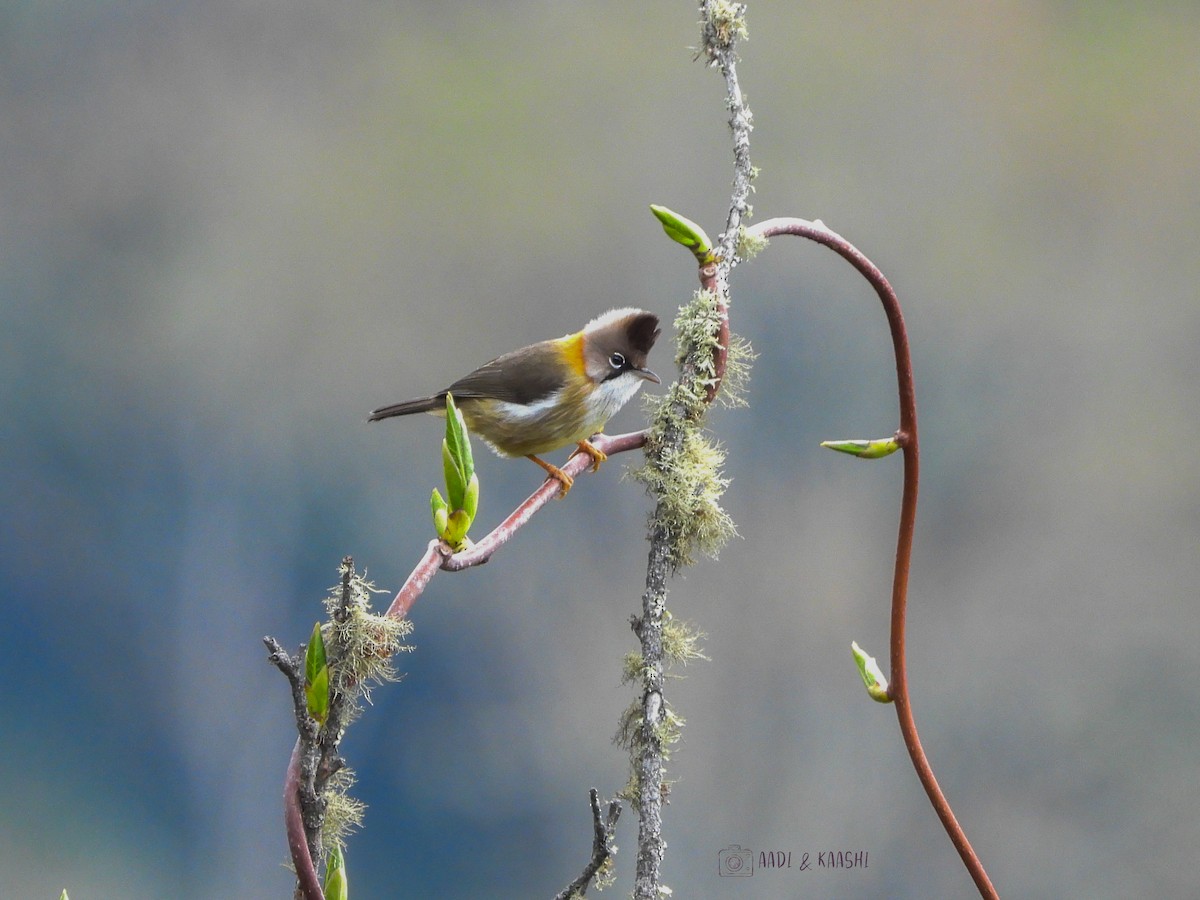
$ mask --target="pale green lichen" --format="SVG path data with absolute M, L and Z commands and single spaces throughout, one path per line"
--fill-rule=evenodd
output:
M 324 820 L 321 832 L 322 854 L 326 854 L 335 846 L 344 845 L 346 838 L 354 831 L 361 828 L 366 807 L 363 802 L 350 796 L 349 791 L 356 781 L 354 773 L 348 768 L 343 768 L 330 777 L 326 783 L 326 792 L 324 796 L 326 804 Z
M 631 651 L 624 656 L 622 667 L 622 671 L 621 684 L 627 684 L 644 680 L 644 658 L 640 652 Z
M 652 530 L 661 529 L 668 539 L 669 560 L 675 570 L 692 563 L 699 552 L 714 558 L 737 529 L 719 501 L 729 481 L 721 475 L 725 454 L 708 436 L 702 425 L 710 392 L 717 379 L 715 355 L 719 347 L 722 315 L 715 293 L 701 290 L 681 309 L 675 323 L 677 334 L 677 362 L 682 372 L 680 379 L 653 406 L 646 450 L 647 463 L 633 474 L 658 501 L 651 522 Z M 727 405 L 741 405 L 753 353 L 745 341 L 731 338 L 727 355 L 726 372 L 717 395 Z
M 651 734 L 647 734 L 641 699 L 636 700 L 621 714 L 614 742 L 628 751 L 630 760 L 630 776 L 625 786 L 617 793 L 618 797 L 637 807 L 640 803 L 642 788 L 638 763 L 643 749 L 648 740 L 656 741 L 663 762 L 670 760 L 673 746 L 681 740 L 683 727 L 687 722 L 676 713 L 664 697 L 661 719 Z M 660 789 L 665 790 L 670 782 L 664 782 Z
M 769 244 L 769 238 L 749 233 L 743 226 L 739 231 L 737 247 L 737 253 L 739 260 L 745 262 L 752 259 L 764 250 Z
M 705 401 L 710 386 L 716 381 L 716 354 L 720 347 L 720 332 L 722 324 L 722 315 L 716 293 L 700 290 L 695 293 L 692 300 L 680 310 L 675 323 L 679 337 L 675 362 L 683 369 L 688 359 L 693 360 L 696 376 L 691 394 L 696 400 Z M 725 356 L 725 371 L 715 399 L 728 408 L 747 406 L 745 398 L 752 363 L 756 356 L 749 341 L 731 332 Z M 703 416 L 703 405 L 694 407 L 689 404 L 689 415 Z
M 640 730 L 643 719 L 643 712 L 640 698 L 630 704 L 622 713 L 618 721 L 618 728 L 613 740 L 616 744 L 632 751 L 638 744 Z
M 711 54 L 718 49 L 727 49 L 737 40 L 748 40 L 748 29 L 745 18 L 746 4 L 721 0 L 713 0 L 708 6 L 707 21 L 704 29 L 705 39 L 712 42 L 717 46 L 708 48 Z
M 726 455 L 697 428 L 684 430 L 677 447 L 662 446 L 657 459 L 652 458 L 634 477 L 643 482 L 659 500 L 651 522 L 652 531 L 661 529 L 669 541 L 669 561 L 675 569 L 694 563 L 697 551 L 714 558 L 736 531 L 733 521 L 720 505 L 720 498 L 729 482 L 720 472 Z M 648 444 L 653 448 L 657 436 L 652 432 Z
M 682 369 L 690 362 L 696 368 L 695 377 L 705 389 L 715 379 L 714 355 L 719 346 L 719 334 L 722 322 L 719 298 L 715 292 L 708 290 L 697 290 L 689 303 L 680 308 L 674 323 L 677 335 L 676 342 L 676 363 Z M 703 400 L 704 393 L 696 393 L 697 400 Z M 698 415 L 702 410 L 701 406 L 693 410 Z
M 326 650 L 330 695 L 339 697 L 341 705 L 339 729 L 343 729 L 361 713 L 361 701 L 369 702 L 372 685 L 399 679 L 392 660 L 397 653 L 414 649 L 403 641 L 412 631 L 411 623 L 371 612 L 371 594 L 382 592 L 345 563 L 341 571 L 342 583 L 331 589 L 324 603 L 331 620 L 320 627 Z M 348 768 L 342 768 L 330 776 L 320 788 L 324 809 L 321 827 L 321 855 L 325 855 L 330 848 L 342 845 L 350 832 L 361 826 L 366 805 L 348 794 L 356 778 Z
M 748 406 L 746 395 L 749 383 L 752 363 L 757 356 L 748 340 L 736 334 L 731 334 L 726 361 L 726 371 L 716 398 L 725 408 L 735 408 Z
M 702 651 L 699 642 L 708 636 L 691 623 L 675 619 L 669 612 L 665 612 L 662 639 L 664 654 L 668 661 L 685 665 L 692 661 L 709 659 Z
M 331 687 L 350 699 L 350 708 L 357 710 L 357 698 L 370 702 L 370 690 L 373 685 L 397 680 L 398 675 L 391 659 L 399 652 L 414 650 L 403 641 L 412 631 L 412 624 L 406 619 L 397 619 L 373 613 L 370 607 L 371 594 L 382 592 L 359 574 L 352 572 L 348 585 L 348 602 L 344 604 L 341 584 L 333 589 L 324 602 L 332 620 L 324 626 L 331 659 Z
M 593 883 L 598 891 L 602 891 L 614 884 L 616 880 L 616 871 L 614 859 L 615 854 L 618 848 L 615 844 L 610 844 L 611 852 L 597 871 L 593 879 Z

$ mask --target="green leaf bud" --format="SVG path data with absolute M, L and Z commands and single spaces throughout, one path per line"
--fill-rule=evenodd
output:
M 851 648 L 855 662 L 868 693 L 871 698 L 877 702 L 884 703 L 891 703 L 892 699 L 888 693 L 888 683 L 875 658 L 866 653 L 857 643 L 852 641 Z
M 711 241 L 701 226 L 665 207 L 652 204 L 650 208 L 652 212 L 660 222 L 666 234 L 673 240 L 688 248 L 701 264 L 711 262 L 715 259 Z
M 314 625 L 313 632 L 305 652 L 305 689 L 308 712 L 319 724 L 323 724 L 328 714 L 329 706 L 329 673 L 320 622 Z
M 326 864 L 325 878 L 323 884 L 323 892 L 326 900 L 348 900 L 348 884 L 347 873 L 341 846 L 335 843 L 330 851 Z
M 453 508 L 461 508 L 465 486 L 465 479 L 452 452 L 448 438 L 442 441 L 442 452 L 444 473 L 447 489 L 448 504 Z
M 472 521 L 477 513 L 480 488 L 480 483 L 477 475 L 472 473 L 469 480 L 464 497 L 463 509 Z
M 464 510 L 458 509 L 450 513 L 445 536 L 445 540 L 457 551 L 463 548 L 465 538 L 472 521 Z
M 435 516 L 439 509 L 448 509 L 448 505 L 441 495 L 439 490 L 435 487 L 432 492 L 431 499 L 431 511 Z
M 864 459 L 876 459 L 885 457 L 896 452 L 901 446 L 894 436 L 888 439 L 828 441 L 822 442 L 820 446 Z

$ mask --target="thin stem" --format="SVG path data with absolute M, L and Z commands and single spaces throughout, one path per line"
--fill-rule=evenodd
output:
M 425 553 L 396 595 L 386 612 L 387 617 L 401 619 L 406 617 L 411 607 L 436 573 L 450 549 L 440 541 L 434 538 L 428 545 Z
M 854 266 L 875 289 L 884 307 L 893 340 L 898 383 L 900 422 L 896 437 L 904 456 L 904 478 L 893 585 L 891 613 L 891 682 L 888 693 L 895 705 L 901 732 L 918 777 L 947 833 L 983 897 L 995 899 L 998 895 L 936 780 L 920 740 L 912 710 L 908 687 L 906 656 L 906 623 L 907 595 L 916 515 L 919 473 L 919 449 L 914 381 L 908 337 L 897 296 L 881 271 L 854 246 L 821 223 L 793 218 L 776 218 L 747 229 L 747 237 L 769 238 L 778 235 L 793 235 L 807 238 L 831 248 Z

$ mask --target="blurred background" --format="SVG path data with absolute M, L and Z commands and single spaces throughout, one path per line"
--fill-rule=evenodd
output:
M 383 589 L 397 589 L 430 539 L 428 492 L 441 481 L 441 423 L 430 417 L 365 425 L 370 408 L 429 392 L 502 351 L 571 331 L 610 306 L 643 305 L 670 321 L 696 285 L 691 257 L 664 237 L 646 207 L 660 202 L 720 232 L 732 173 L 721 77 L 692 59 L 698 36 L 694 3 L 89 2 L 43 0 L 0 8 L 0 671 L 3 681 L 0 895 L 6 898 L 290 897 L 279 790 L 294 734 L 286 681 L 265 661 L 265 633 L 293 648 L 305 640 L 346 553 Z M 820 217 L 871 256 L 899 291 L 913 340 L 924 468 L 909 621 L 913 705 L 936 773 L 995 882 L 1006 897 L 1200 895 L 1195 676 L 1198 612 L 1200 283 L 1200 9 L 1191 3 L 806 4 L 752 0 L 740 74 L 754 115 L 755 215 Z M 734 277 L 733 324 L 759 352 L 746 409 L 714 413 L 711 428 L 729 452 L 727 504 L 742 537 L 672 582 L 669 607 L 707 633 L 707 656 L 671 685 L 670 700 L 688 723 L 673 764 L 664 877 L 679 898 L 959 897 L 973 889 L 913 775 L 892 712 L 867 699 L 847 649 L 854 638 L 887 665 L 887 610 L 900 482 L 900 458 L 868 465 L 818 448 L 820 439 L 888 436 L 896 426 L 894 370 L 884 318 L 866 284 L 829 251 L 781 238 Z M 633 457 L 617 459 L 546 510 L 484 569 L 437 577 L 412 611 L 416 649 L 344 741 L 368 815 L 347 849 L 354 897 L 550 898 L 581 870 L 590 852 L 589 786 L 611 796 L 627 780 L 627 759 L 610 741 L 633 690 L 618 683 L 644 581 L 646 496 L 621 474 Z M 477 450 L 485 530 L 538 485 L 539 471 Z M 717 854 L 731 845 L 792 853 L 792 868 L 722 879 Z M 627 810 L 619 827 L 617 897 L 632 886 L 637 818 Z M 800 871 L 801 856 L 831 850 L 866 851 L 867 869 Z M 645 421 L 635 402 L 609 426 L 623 432 Z M 666 336 L 651 363 L 669 374 L 672 349 Z

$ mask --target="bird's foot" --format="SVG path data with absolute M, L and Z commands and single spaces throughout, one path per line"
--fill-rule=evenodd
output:
M 577 443 L 579 450 L 591 457 L 593 461 L 592 468 L 592 472 L 597 472 L 601 463 L 607 461 L 608 456 L 588 441 L 584 440 Z
M 566 497 L 574 482 L 573 478 L 564 472 L 559 468 L 545 461 L 534 455 L 531 454 L 527 457 L 545 470 L 552 478 L 560 482 L 562 487 L 558 499 L 562 499 Z

